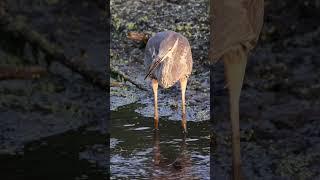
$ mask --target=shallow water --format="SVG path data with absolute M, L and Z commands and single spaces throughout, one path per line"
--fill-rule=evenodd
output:
M 194 122 L 188 122 L 188 133 L 186 136 L 182 133 L 181 122 L 160 118 L 159 131 L 153 131 L 153 119 L 141 117 L 134 110 L 137 105 L 130 105 L 112 112 L 110 147 L 111 179 L 127 178 L 134 179 L 178 179 L 182 178 L 187 179 L 209 179 L 209 153 L 210 149 L 209 144 L 208 125 L 208 121 Z M 0 155 L 0 159 L 1 179 L 108 179 L 107 158 L 108 158 L 107 145 L 108 137 L 106 133 L 101 133 L 101 124 L 90 124 L 81 128 L 45 138 L 25 144 L 23 150 L 14 155 Z
M 0 161 L 2 162 L 0 166 L 1 172 L 1 179 L 53 179 L 107 179 L 106 160 L 106 138 L 107 138 L 106 134 L 101 134 L 99 130 L 95 127 L 91 128 L 84 127 L 77 130 L 69 131 L 65 133 L 41 139 L 41 140 L 32 142 L 25 145 L 23 151 L 18 154 L 20 155 L 0 155 Z
M 127 178 L 136 179 L 209 179 L 209 165 L 210 159 L 209 155 L 210 149 L 209 144 L 208 121 L 196 122 L 188 122 L 188 135 L 182 134 L 181 122 L 169 120 L 165 118 L 160 118 L 159 123 L 159 131 L 153 131 L 153 118 L 146 118 L 140 116 L 132 110 L 137 105 L 131 105 L 111 113 L 111 137 L 110 141 L 111 155 L 110 159 L 111 167 L 111 179 Z

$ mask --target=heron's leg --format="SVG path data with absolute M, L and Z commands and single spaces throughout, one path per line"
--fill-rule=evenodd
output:
M 158 124 L 159 120 L 158 111 L 158 81 L 156 79 L 152 79 L 152 85 L 154 96 L 154 126 L 155 130 L 158 130 Z
M 236 180 L 241 179 L 241 167 L 240 144 L 240 139 L 239 116 L 239 102 L 245 71 L 246 66 L 247 62 L 247 55 L 244 49 L 240 49 L 232 50 L 223 57 L 225 69 L 225 73 L 227 81 L 229 93 L 230 115 L 232 127 L 232 151 L 233 179 Z
M 187 132 L 186 121 L 186 115 L 185 100 L 185 94 L 187 83 L 187 78 L 183 78 L 181 79 L 180 80 L 181 93 L 182 99 L 182 126 L 185 133 Z
M 160 144 L 159 131 L 155 131 L 154 133 L 153 140 L 154 144 L 153 148 L 153 152 L 154 158 L 153 156 L 154 164 L 155 165 L 158 166 L 161 160 Z

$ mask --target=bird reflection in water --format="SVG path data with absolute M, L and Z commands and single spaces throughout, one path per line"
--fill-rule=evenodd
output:
M 154 131 L 153 142 L 153 168 L 152 179 L 199 179 L 193 175 L 192 172 L 192 165 L 191 156 L 187 149 L 186 136 L 184 133 L 180 143 L 180 149 L 177 158 L 172 162 L 168 162 L 167 158 L 166 158 L 164 153 L 161 152 L 160 145 L 160 136 L 159 131 Z

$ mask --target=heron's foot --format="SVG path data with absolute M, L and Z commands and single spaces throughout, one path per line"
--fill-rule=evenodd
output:
M 182 125 L 183 133 L 187 134 L 187 127 L 186 123 L 182 122 Z
M 223 88 L 224 89 L 228 89 L 228 85 L 229 87 L 228 83 L 226 83 Z
M 155 116 L 154 119 L 154 129 L 158 129 L 159 120 L 158 116 Z
M 187 129 L 183 129 L 182 133 L 186 135 L 187 133 L 188 135 L 188 133 Z
M 155 131 L 155 132 L 159 131 L 159 128 L 153 128 L 152 132 L 153 131 Z
M 187 128 L 186 115 L 184 112 L 182 115 L 182 124 L 183 132 L 186 133 L 187 133 Z
M 233 170 L 232 176 L 233 174 L 233 180 L 241 180 L 245 179 L 243 177 L 243 172 L 241 171 L 242 169 L 240 164 L 236 165 L 233 164 L 232 166 Z
M 245 177 L 243 174 L 243 173 L 239 175 L 241 176 L 238 177 L 233 174 L 233 180 L 243 180 L 248 179 L 246 175 Z

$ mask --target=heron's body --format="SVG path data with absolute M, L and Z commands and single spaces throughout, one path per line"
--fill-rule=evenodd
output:
M 148 71 L 151 65 L 155 63 L 156 59 L 154 57 L 158 55 L 159 56 L 166 53 L 168 49 L 173 47 L 177 39 L 178 41 L 177 47 L 167 54 L 166 59 L 161 63 L 158 66 L 150 76 L 153 80 L 154 79 L 158 80 L 159 85 L 164 88 L 168 88 L 174 85 L 178 81 L 183 78 L 187 77 L 191 74 L 192 68 L 192 59 L 191 48 L 188 41 L 185 37 L 178 33 L 171 31 L 158 32 L 155 36 L 150 38 L 146 46 L 144 63 L 147 71 Z
M 164 88 L 168 88 L 172 86 L 179 81 L 180 81 L 181 90 L 182 94 L 182 126 L 186 132 L 185 105 L 185 92 L 188 78 L 191 74 L 193 61 L 192 60 L 192 56 L 190 44 L 186 38 L 180 34 L 172 31 L 166 31 L 158 33 L 154 36 L 149 39 L 146 46 L 144 62 L 146 69 L 146 77 L 144 78 L 150 77 L 152 80 L 152 86 L 154 94 L 155 112 L 154 118 L 155 120 L 155 129 L 159 128 L 158 127 L 158 116 L 157 95 L 158 85 Z

